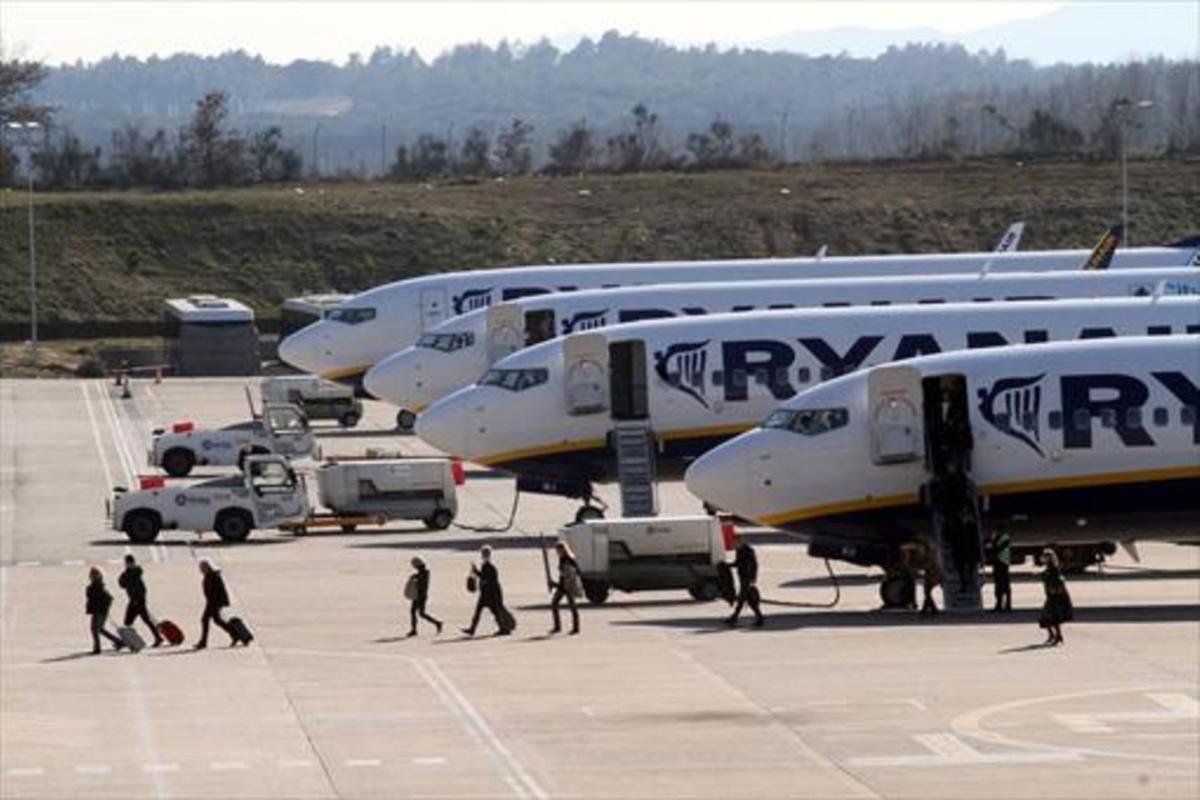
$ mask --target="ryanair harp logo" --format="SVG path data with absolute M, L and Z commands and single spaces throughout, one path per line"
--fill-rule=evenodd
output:
M 587 311 L 577 313 L 570 318 L 562 320 L 562 334 L 566 335 L 576 332 L 599 329 L 605 327 L 607 309 L 599 311 Z
M 655 351 L 654 356 L 656 373 L 664 382 L 693 398 L 705 408 L 709 407 L 704 396 L 707 360 L 707 346 L 710 340 L 705 340 L 701 342 L 672 344 L 664 351 Z
M 1025 444 L 1041 457 L 1045 457 L 1040 445 L 1040 418 L 1042 391 L 1039 382 L 1045 377 L 1043 373 L 1032 377 L 1010 378 L 1000 379 L 989 389 L 979 389 L 978 394 L 980 400 L 978 408 L 983 419 L 999 431 Z
M 490 306 L 491 302 L 491 288 L 468 290 L 453 297 L 452 304 L 455 315 L 459 315 Z

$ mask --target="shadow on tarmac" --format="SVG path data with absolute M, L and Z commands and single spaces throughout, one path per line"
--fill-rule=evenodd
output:
M 1175 570 L 1168 570 L 1138 567 L 1113 567 L 1109 566 L 1104 573 L 1090 572 L 1065 576 L 1067 583 L 1091 583 L 1120 582 L 1146 580 L 1194 580 L 1200 578 L 1200 570 L 1193 569 Z M 837 583 L 842 586 L 863 586 L 878 585 L 883 576 L 857 573 L 837 576 Z M 780 587 L 791 588 L 831 587 L 833 583 L 827 575 L 823 575 L 791 580 L 780 583 Z M 1014 584 L 1041 584 L 1040 572 L 1013 572 L 1011 579 Z M 986 581 L 990 585 L 990 576 Z
M 510 550 L 539 549 L 544 542 L 547 547 L 552 546 L 555 536 L 540 537 L 526 535 L 496 534 L 493 538 L 477 536 L 470 538 L 442 538 L 417 542 L 406 541 L 351 543 L 349 547 L 367 549 L 392 549 L 437 551 L 444 550 L 467 552 L 477 552 L 483 544 L 488 544 L 496 551 Z
M 985 626 L 1016 625 L 1036 627 L 1041 611 L 1040 607 L 1004 613 L 987 612 L 973 613 L 940 613 L 934 616 L 925 616 L 913 611 L 848 611 L 824 610 L 799 613 L 772 613 L 767 617 L 766 630 L 795 630 L 809 628 L 899 627 Z M 1170 604 L 1169 605 L 1076 607 L 1074 624 L 1200 622 L 1200 605 Z M 610 624 L 620 626 L 690 629 L 699 634 L 717 626 L 724 628 L 724 616 L 715 612 L 710 616 L 685 618 L 614 620 Z
M 270 538 L 250 538 L 241 542 L 226 542 L 218 538 L 195 541 L 173 539 L 159 540 L 146 544 L 133 543 L 127 539 L 106 539 L 92 540 L 88 544 L 94 547 L 118 547 L 122 549 L 126 547 L 135 548 L 159 545 L 172 548 L 193 548 L 198 550 L 232 548 L 272 546 L 291 543 L 296 537 L 281 537 L 277 536 Z

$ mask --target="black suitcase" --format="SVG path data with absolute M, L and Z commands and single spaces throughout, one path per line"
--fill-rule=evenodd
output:
M 497 615 L 497 622 L 499 623 L 501 632 L 506 634 L 510 634 L 516 629 L 517 625 L 514 615 L 505 607 L 501 606 Z
M 230 631 L 236 641 L 244 645 L 248 645 L 255 637 L 243 620 L 239 617 L 231 617 L 228 623 Z

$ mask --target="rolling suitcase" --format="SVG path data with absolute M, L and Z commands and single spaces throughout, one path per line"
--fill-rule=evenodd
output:
M 500 625 L 501 633 L 510 634 L 516 629 L 517 625 L 514 615 L 505 607 L 501 606 L 497 614 L 497 621 Z
M 162 620 L 157 623 L 157 629 L 159 633 L 168 644 L 174 646 L 180 645 L 184 641 L 185 637 L 183 631 L 174 623 L 168 620 Z
M 134 653 L 138 653 L 146 646 L 145 642 L 139 633 L 132 626 L 119 626 L 117 629 L 117 635 L 124 645 Z
M 231 617 L 228 623 L 231 632 L 234 636 L 236 642 L 246 645 L 253 641 L 254 636 L 243 620 L 239 617 Z

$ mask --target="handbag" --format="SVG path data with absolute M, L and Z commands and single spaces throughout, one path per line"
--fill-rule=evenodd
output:
M 466 588 L 469 593 L 476 593 L 478 586 L 478 582 L 476 576 L 473 574 L 469 574 L 466 579 Z
M 418 595 L 418 578 L 416 574 L 412 574 L 407 580 L 403 592 L 405 599 L 412 601 L 417 599 Z

